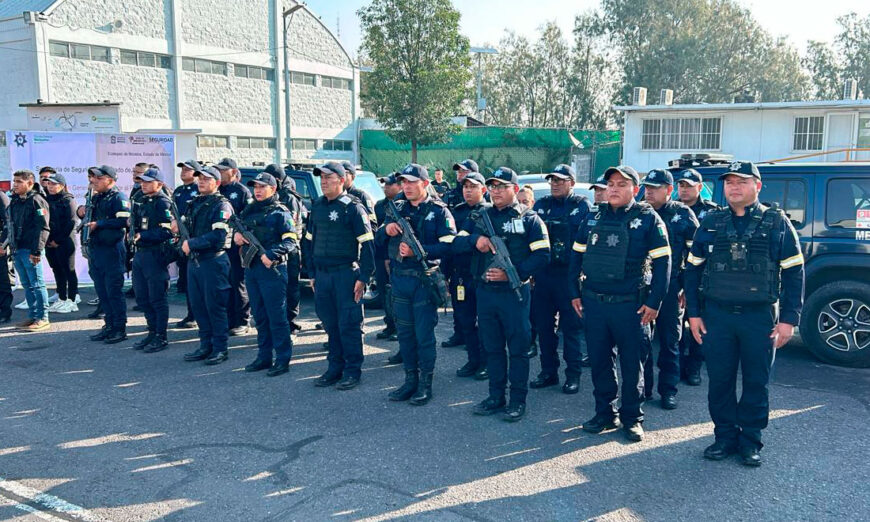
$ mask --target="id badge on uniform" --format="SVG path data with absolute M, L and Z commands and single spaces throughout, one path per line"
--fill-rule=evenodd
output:
M 514 233 L 519 234 L 523 234 L 525 231 L 523 222 L 521 218 L 515 218 L 513 219 L 512 220 L 512 226 Z
M 457 301 L 464 301 L 465 299 L 465 289 L 463 285 L 458 285 L 457 288 Z

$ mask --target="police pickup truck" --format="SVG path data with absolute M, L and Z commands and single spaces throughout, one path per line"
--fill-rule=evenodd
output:
M 801 338 L 815 355 L 826 362 L 850 367 L 870 367 L 870 163 L 845 162 L 841 163 L 805 163 L 757 164 L 762 176 L 761 201 L 766 204 L 776 203 L 788 216 L 797 231 L 805 261 L 806 277 L 805 302 L 800 327 Z M 726 166 L 710 162 L 711 166 L 692 165 L 702 174 L 706 186 L 711 189 L 714 203 L 725 205 L 724 192 L 718 176 L 725 171 Z M 674 161 L 670 169 L 675 172 L 686 166 Z

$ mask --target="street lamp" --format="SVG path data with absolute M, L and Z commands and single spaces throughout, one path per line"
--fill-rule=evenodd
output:
M 482 96 L 482 72 L 481 59 L 483 54 L 498 54 L 498 50 L 490 47 L 471 47 L 469 52 L 477 54 L 478 67 L 477 82 L 477 104 L 478 118 L 482 121 L 484 121 L 483 112 L 486 108 L 486 101 Z
M 297 4 L 282 12 L 284 44 L 284 61 L 285 91 L 285 115 L 286 125 L 285 123 L 287 159 L 288 163 L 292 160 L 292 143 L 290 130 L 291 126 L 290 117 L 291 113 L 290 106 L 290 75 L 288 53 L 289 49 L 288 42 L 288 37 L 289 27 L 287 17 L 291 15 L 304 6 L 304 4 L 298 3 Z

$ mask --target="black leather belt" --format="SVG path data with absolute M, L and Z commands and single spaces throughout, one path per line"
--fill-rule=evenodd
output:
M 343 264 L 327 266 L 316 266 L 315 268 L 317 272 L 332 273 L 341 271 L 346 270 L 352 270 L 356 268 L 356 263 L 345 263 Z
M 215 252 L 204 252 L 206 253 L 190 251 L 194 255 L 197 260 L 201 261 L 215 259 L 220 257 L 226 254 L 226 251 L 222 250 Z
M 639 302 L 639 294 L 602 294 L 594 292 L 585 289 L 582 294 L 583 298 L 590 297 L 598 302 L 612 304 L 634 302 Z

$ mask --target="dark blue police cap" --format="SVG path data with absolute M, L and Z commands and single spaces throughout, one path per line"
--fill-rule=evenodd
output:
M 107 165 L 102 165 L 98 167 L 92 167 L 88 169 L 89 173 L 97 177 L 107 176 L 113 179 L 113 180 L 117 180 L 117 173 L 115 168 Z
M 191 159 L 177 164 L 177 167 L 190 169 L 196 171 L 202 170 L 202 165 L 195 160 Z
M 398 173 L 392 173 L 388 175 L 380 178 L 379 179 L 380 182 L 385 185 L 390 185 L 399 183 L 398 176 L 397 178 Z
M 729 175 L 736 175 L 745 178 L 755 178 L 761 181 L 761 176 L 759 171 L 753 163 L 748 161 L 735 161 L 728 165 L 727 171 L 720 176 L 719 179 L 723 179 Z
M 602 188 L 606 189 L 607 185 L 605 178 L 602 174 L 601 176 L 600 176 L 596 179 L 594 183 L 591 184 L 592 187 Z
M 207 166 L 200 169 L 195 172 L 196 176 L 204 175 L 205 176 L 210 177 L 218 181 L 222 179 L 219 171 L 215 167 L 211 166 Z
M 671 173 L 662 169 L 654 169 L 649 171 L 641 184 L 653 187 L 659 187 L 665 185 L 674 185 L 673 177 Z
M 479 172 L 479 166 L 473 159 L 467 159 L 459 163 L 455 163 L 453 166 L 453 171 L 462 170 L 466 170 L 474 172 Z
M 163 183 L 165 182 L 164 177 L 162 173 L 159 169 L 155 168 L 149 168 L 142 174 L 136 177 L 139 181 L 157 181 Z
M 261 172 L 254 178 L 248 181 L 247 184 L 249 187 L 253 187 L 255 185 L 264 185 L 272 187 L 277 189 L 277 181 L 275 177 L 271 174 L 267 172 Z
M 421 165 L 413 163 L 406 166 L 399 174 L 399 178 L 408 179 L 412 181 L 419 180 L 428 180 L 429 178 L 427 169 Z
M 330 161 L 319 167 L 313 168 L 313 174 L 316 176 L 320 176 L 326 174 L 334 173 L 343 178 L 346 174 L 345 170 L 343 166 L 340 162 L 336 161 Z
M 477 172 L 471 172 L 465 176 L 462 182 L 463 186 L 467 182 L 471 182 L 480 185 L 485 185 L 486 181 L 483 176 L 483 175 Z
M 344 169 L 345 170 L 349 172 L 355 176 L 357 172 L 356 169 L 355 165 L 348 161 L 342 161 L 341 164 Z
M 230 158 L 223 158 L 219 163 L 214 166 L 219 170 L 237 169 L 237 163 L 234 159 Z
M 621 166 L 611 167 L 606 170 L 603 176 L 605 181 L 609 180 L 610 176 L 615 173 L 619 174 L 625 178 L 633 181 L 635 185 L 640 185 L 640 179 L 639 175 L 635 169 L 629 166 Z
M 499 183 L 512 184 L 518 184 L 518 177 L 514 170 L 507 167 L 498 167 L 486 180 L 487 184 Z
M 65 177 L 61 174 L 57 173 L 52 170 L 50 175 L 43 181 L 49 182 L 62 185 L 66 185 Z
M 696 170 L 691 168 L 680 171 L 676 177 L 676 182 L 686 182 L 692 185 L 696 185 L 702 183 L 703 179 L 701 174 Z
M 574 170 L 571 166 L 564 164 L 560 164 L 553 169 L 552 172 L 546 175 L 544 179 L 548 179 L 552 177 L 556 177 L 561 179 L 565 179 L 576 180 L 576 175 Z
M 271 175 L 277 180 L 283 180 L 286 175 L 284 169 L 281 165 L 272 163 L 268 165 L 264 168 L 264 172 L 265 172 Z

